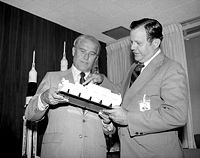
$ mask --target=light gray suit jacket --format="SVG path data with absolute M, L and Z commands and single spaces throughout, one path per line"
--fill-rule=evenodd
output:
M 122 106 L 124 109 L 128 110 L 128 126 L 124 127 L 119 127 L 118 131 L 120 140 L 121 148 L 121 158 L 179 158 L 183 157 L 182 149 L 181 144 L 178 138 L 178 133 L 175 129 L 179 127 L 184 126 L 187 120 L 188 98 L 186 77 L 185 72 L 181 65 L 168 58 L 161 53 L 160 53 L 150 62 L 140 75 L 135 81 L 130 88 L 128 87 L 129 83 L 130 73 L 128 72 L 123 83 L 123 87 L 121 92 L 125 94 L 124 95 Z M 139 102 L 143 100 L 145 94 L 150 100 L 150 110 L 142 111 L 141 112 Z M 135 65 L 131 65 L 133 66 L 129 69 L 134 69 Z
M 81 108 L 71 106 L 68 104 L 64 106 L 51 106 L 47 112 L 48 116 L 48 125 L 44 135 L 42 143 L 41 158 L 102 158 L 106 158 L 107 149 L 101 121 L 97 114 L 92 112 L 86 111 L 84 115 Z M 25 115 L 28 120 L 35 121 L 41 120 L 46 112 L 47 111 L 41 112 L 38 108 L 38 96 L 43 92 L 51 87 L 57 87 L 63 77 L 68 80 L 73 84 L 74 82 L 71 69 L 64 72 L 48 72 L 43 79 L 38 88 L 35 96 L 31 100 L 29 104 L 26 109 Z M 106 81 L 101 85 L 110 89 L 110 87 L 106 85 Z

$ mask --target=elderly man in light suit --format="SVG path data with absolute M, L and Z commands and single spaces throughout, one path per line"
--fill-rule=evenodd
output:
M 94 63 L 98 58 L 99 54 L 100 46 L 99 42 L 93 37 L 88 35 L 81 35 L 75 40 L 74 45 L 72 49 L 73 59 L 73 63 L 71 68 L 63 72 L 59 71 L 55 72 L 48 72 L 43 79 L 39 86 L 35 95 L 31 100 L 28 105 L 25 112 L 25 117 L 29 120 L 34 121 L 38 121 L 42 119 L 47 112 L 48 122 L 47 128 L 43 137 L 41 153 L 41 158 L 106 158 L 107 148 L 101 121 L 98 114 L 85 110 L 85 111 L 80 108 L 72 106 L 69 102 L 64 105 L 59 103 L 67 102 L 66 98 L 58 94 L 58 85 L 61 81 L 63 77 L 64 78 L 72 83 L 76 83 L 80 81 L 80 73 L 83 72 L 85 73 L 85 79 L 89 78 L 87 82 L 98 82 L 98 75 L 90 73 Z M 111 88 L 106 84 L 105 80 L 100 86 Z
M 133 64 L 122 83 L 121 93 L 124 94 L 123 100 L 121 107 L 110 110 L 103 110 L 104 121 L 103 126 L 106 132 L 112 131 L 115 127 L 112 122 L 116 122 L 118 129 L 118 133 L 120 140 L 121 158 L 182 158 L 183 154 L 181 144 L 179 140 L 177 128 L 185 125 L 187 121 L 188 100 L 186 76 L 184 69 L 181 65 L 165 56 L 160 49 L 161 42 L 163 37 L 161 24 L 157 20 L 145 18 L 140 20 L 132 22 L 130 27 L 131 49 L 135 57 L 135 60 L 144 64 L 140 74 L 130 87 L 130 83 L 129 85 L 132 72 L 136 75 L 135 70 L 136 64 Z

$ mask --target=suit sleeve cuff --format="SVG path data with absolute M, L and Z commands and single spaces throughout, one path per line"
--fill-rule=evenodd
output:
M 44 105 L 41 100 L 41 93 L 38 97 L 38 108 L 40 111 L 44 111 L 50 106 L 48 104 Z

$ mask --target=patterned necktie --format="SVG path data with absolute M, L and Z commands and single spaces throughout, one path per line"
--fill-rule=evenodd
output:
M 80 79 L 80 84 L 83 84 L 85 81 L 84 76 L 85 78 L 85 74 L 86 73 L 82 72 L 80 74 L 81 78 Z
M 130 87 L 132 84 L 140 74 L 142 69 L 144 66 L 144 64 L 142 63 L 138 63 L 135 68 L 132 74 L 131 78 Z

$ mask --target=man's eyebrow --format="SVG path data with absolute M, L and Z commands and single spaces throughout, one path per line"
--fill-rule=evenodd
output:
M 84 49 L 86 48 L 77 47 L 82 50 L 91 52 L 97 54 L 96 51 L 92 50 L 91 51 L 89 50 Z

